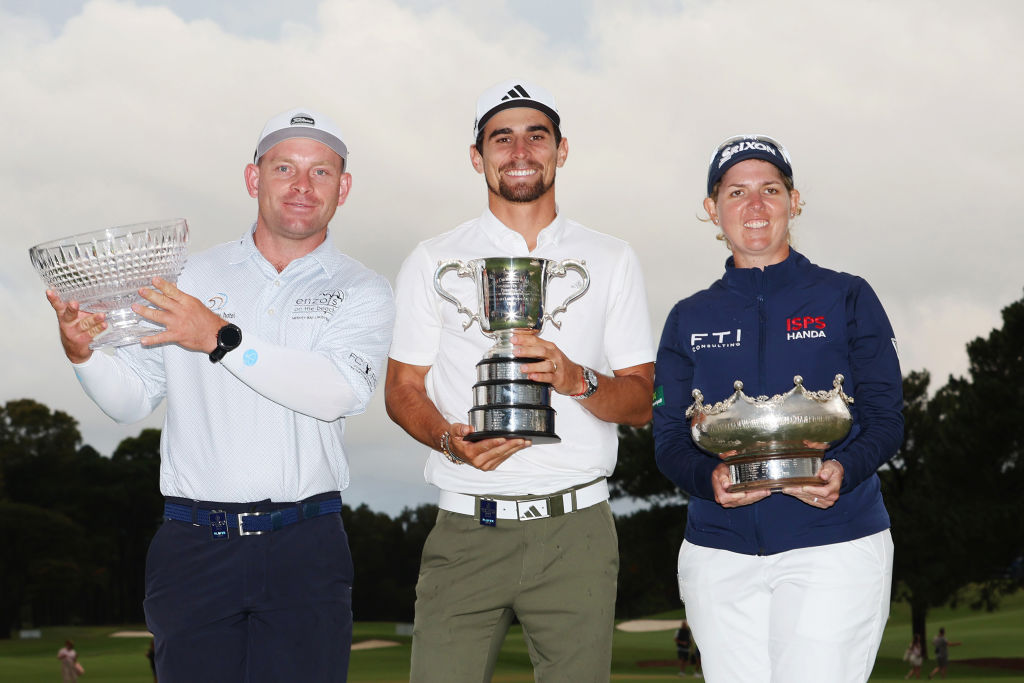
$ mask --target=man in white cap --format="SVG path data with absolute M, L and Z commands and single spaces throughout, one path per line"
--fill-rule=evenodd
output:
M 417 246 L 402 266 L 396 285 L 397 316 L 386 381 L 386 403 L 390 416 L 417 440 L 432 449 L 425 468 L 426 480 L 440 488 L 438 519 L 425 545 L 417 589 L 411 680 L 417 683 L 489 680 L 506 632 L 514 616 L 522 625 L 538 681 L 608 681 L 618 566 L 617 540 L 605 483 L 617 460 L 617 423 L 644 425 L 651 417 L 654 348 L 643 281 L 636 255 L 626 242 L 594 231 L 564 217 L 555 203 L 554 176 L 567 159 L 568 145 L 553 96 L 535 84 L 515 78 L 487 90 L 478 101 L 470 161 L 488 187 L 488 207 L 481 216 Z M 523 367 L 531 380 L 550 384 L 560 443 L 535 444 L 526 438 L 486 438 L 474 441 L 466 416 L 472 405 L 477 363 L 493 342 L 475 329 L 464 330 L 460 313 L 436 294 L 432 282 L 440 260 L 527 256 L 555 260 L 584 260 L 590 277 L 590 289 L 560 316 L 561 328 L 547 324 L 539 335 L 519 330 L 512 339 L 517 357 L 536 359 Z M 472 279 L 448 277 L 444 286 L 467 306 L 478 305 Z M 572 276 L 550 281 L 547 298 L 559 303 L 572 293 Z
M 390 340 L 394 311 L 389 282 L 337 250 L 328 239 L 328 223 L 351 189 L 346 146 L 335 123 L 306 108 L 272 117 L 260 135 L 253 163 L 245 166 L 245 183 L 259 207 L 256 222 L 237 240 L 190 257 L 176 285 L 158 278 L 141 293 L 154 307 L 136 307 L 141 315 L 165 328 L 136 345 L 119 348 L 115 356 L 90 351 L 89 340 L 106 327 L 102 314 L 89 314 L 47 292 L 59 320 L 62 343 L 86 392 L 110 417 L 125 424 L 144 418 L 167 396 L 167 411 L 161 442 L 161 491 L 166 498 L 165 520 L 150 546 L 147 562 L 145 612 L 155 639 L 157 674 L 161 681 L 346 681 L 352 629 L 351 594 L 353 567 L 341 515 L 340 493 L 350 482 L 343 442 L 345 417 L 363 412 L 375 388 Z

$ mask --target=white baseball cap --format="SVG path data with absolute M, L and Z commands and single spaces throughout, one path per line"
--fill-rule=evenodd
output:
M 488 89 L 479 97 L 476 107 L 476 117 L 474 125 L 474 140 L 479 138 L 488 120 L 497 113 L 506 109 L 521 107 L 533 108 L 543 113 L 552 121 L 559 135 L 562 135 L 560 119 L 553 95 L 545 89 L 522 79 L 508 79 Z
M 344 162 L 347 160 L 348 148 L 342 140 L 339 128 L 334 121 L 308 108 L 297 108 L 278 114 L 268 121 L 260 135 L 254 155 L 254 163 L 258 163 L 261 157 L 275 145 L 289 138 L 304 138 L 311 139 L 326 145 L 339 154 Z

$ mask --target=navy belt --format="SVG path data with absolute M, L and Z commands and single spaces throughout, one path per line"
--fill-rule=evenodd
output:
M 323 500 L 314 500 L 324 496 L 317 496 L 307 501 L 291 504 L 270 504 L 281 507 L 272 510 L 237 512 L 225 511 L 224 507 L 238 507 L 238 504 L 197 503 L 191 504 L 182 504 L 165 501 L 164 518 L 189 523 L 199 526 L 213 526 L 224 525 L 228 528 L 236 530 L 240 536 L 258 535 L 277 530 L 313 517 L 341 513 L 342 503 L 340 497 L 336 494 Z

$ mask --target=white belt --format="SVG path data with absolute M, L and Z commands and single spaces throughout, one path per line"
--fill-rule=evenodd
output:
M 476 496 L 441 490 L 438 505 L 441 509 L 460 514 L 475 516 L 479 514 L 479 499 L 492 500 L 497 503 L 497 519 L 516 519 L 525 521 L 567 514 L 592 506 L 609 498 L 608 482 L 603 478 L 598 481 L 565 491 L 542 496 L 534 496 L 517 499 L 505 496 Z

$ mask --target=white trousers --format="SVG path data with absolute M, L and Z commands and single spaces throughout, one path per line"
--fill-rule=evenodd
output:
M 752 556 L 694 545 L 684 541 L 678 557 L 678 581 L 687 619 L 701 655 L 704 674 L 710 683 L 864 683 L 871 673 L 889 611 L 894 546 L 889 531 L 885 531 L 849 542 L 793 550 L 769 556 Z

